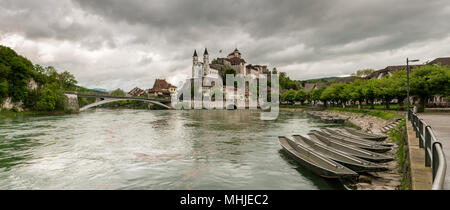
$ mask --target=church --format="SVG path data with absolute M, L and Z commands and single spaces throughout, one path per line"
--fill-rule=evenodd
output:
M 212 63 L 210 63 L 208 51 L 206 47 L 203 56 L 203 62 L 199 62 L 198 56 L 196 50 L 194 50 L 192 70 L 192 78 L 200 78 L 209 77 L 214 78 L 223 77 L 224 73 L 227 69 L 231 69 L 235 70 L 237 74 L 245 75 L 251 75 L 259 79 L 259 74 L 269 74 L 269 71 L 265 65 L 254 65 L 250 64 L 246 65 L 246 61 L 243 59 L 241 54 L 237 48 L 232 52 L 225 58 L 218 58 L 214 59 Z

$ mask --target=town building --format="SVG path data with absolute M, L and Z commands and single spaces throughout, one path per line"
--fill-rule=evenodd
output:
M 126 94 L 128 95 L 126 96 L 131 96 L 138 97 L 142 96 L 146 94 L 146 91 L 141 89 L 137 87 L 134 88 Z
M 148 96 L 169 96 L 173 95 L 176 91 L 177 87 L 169 83 L 164 79 L 156 79 L 154 84 L 152 88 L 148 90 L 147 89 L 147 93 L 150 95 Z
M 236 74 L 247 75 L 254 75 L 257 79 L 262 74 L 268 74 L 270 73 L 266 65 L 254 65 L 250 64 L 246 65 L 247 62 L 242 58 L 242 54 L 237 48 L 225 58 L 216 58 L 210 63 L 209 54 L 206 47 L 203 56 L 203 62 L 199 61 L 198 55 L 196 50 L 194 50 L 192 69 L 192 74 L 191 78 L 199 78 L 210 77 L 215 78 L 224 76 L 224 72 L 228 69 L 232 69 L 235 70 Z

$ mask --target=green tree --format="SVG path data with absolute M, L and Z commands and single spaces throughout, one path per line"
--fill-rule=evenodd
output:
M 292 90 L 286 91 L 283 95 L 282 93 L 281 100 L 281 101 L 286 102 L 292 103 L 295 102 L 297 92 L 296 91 L 291 89 Z
M 110 94 L 112 96 L 125 96 L 126 94 L 122 89 L 118 88 L 118 89 L 111 91 Z
M 302 106 L 307 99 L 307 93 L 305 91 L 301 90 L 297 91 L 297 92 L 295 96 L 295 101 L 297 101 L 301 102 Z
M 58 84 L 56 83 L 53 83 L 46 85 L 40 96 L 39 101 L 37 101 L 37 109 L 43 111 L 49 111 L 60 110 L 64 109 L 65 106 L 67 102 L 62 90 L 60 89 Z
M 374 103 L 377 97 L 379 92 L 378 90 L 377 79 L 373 78 L 375 79 L 371 79 L 365 82 L 362 88 L 362 92 L 364 96 L 364 98 L 371 104 L 370 109 L 374 109 Z
M 401 70 L 394 72 L 390 79 L 392 90 L 393 97 L 397 99 L 398 101 L 398 110 L 400 111 L 404 110 L 404 102 L 407 96 L 407 92 L 406 75 L 406 70 L 404 69 L 405 70 Z
M 312 104 L 316 104 L 317 101 L 321 100 L 321 96 L 323 92 L 326 88 L 327 87 L 323 86 L 322 87 L 315 89 L 311 90 L 310 94 L 309 92 L 310 98 L 310 100 L 314 103 Z
M 377 90 L 379 91 L 377 94 L 380 100 L 381 98 L 384 103 L 385 103 L 385 107 L 388 111 L 390 108 L 390 101 L 395 97 L 394 92 L 394 88 L 392 84 L 392 80 L 394 80 L 389 76 L 382 78 L 377 80 Z
M 410 83 L 411 93 L 416 96 L 420 98 L 418 112 L 424 112 L 425 103 L 434 95 L 448 95 L 450 88 L 450 77 L 449 68 L 438 65 L 426 65 L 418 68 L 414 69 L 411 75 L 411 79 Z
M 365 77 L 369 75 L 375 71 L 372 69 L 361 69 L 363 70 L 359 70 L 355 73 L 351 74 L 351 76 L 360 77 Z
M 363 99 L 364 99 L 363 88 L 364 83 L 360 80 L 355 80 L 355 81 L 347 85 L 346 86 L 344 89 L 345 94 L 348 94 L 349 98 L 354 102 L 358 101 L 359 103 L 358 108 L 360 108 L 360 105 Z

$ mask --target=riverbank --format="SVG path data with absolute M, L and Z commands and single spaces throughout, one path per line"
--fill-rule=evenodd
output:
M 56 115 L 73 114 L 74 112 L 69 110 L 65 111 L 53 111 L 49 112 L 45 111 L 33 111 L 27 110 L 19 112 L 17 112 L 4 109 L 0 111 L 0 119 L 3 118 L 18 117 L 37 116 L 52 115 Z
M 356 186 L 358 190 L 400 190 L 409 189 L 409 181 L 407 172 L 407 164 L 405 156 L 406 150 L 406 146 L 403 140 L 404 139 L 405 127 L 404 121 L 387 133 L 382 133 L 381 128 L 393 122 L 397 119 L 404 117 L 396 112 L 377 110 L 369 110 L 363 109 L 361 110 L 349 108 L 329 108 L 325 110 L 319 111 L 323 115 L 338 119 L 345 119 L 344 125 L 359 128 L 363 131 L 376 134 L 388 135 L 390 137 L 386 140 L 395 144 L 394 145 L 391 150 L 383 154 L 393 158 L 396 160 L 382 164 L 390 169 L 390 170 L 383 172 L 373 172 L 360 174 L 360 177 Z M 295 112 L 318 112 L 302 108 L 292 107 L 284 107 L 279 109 Z

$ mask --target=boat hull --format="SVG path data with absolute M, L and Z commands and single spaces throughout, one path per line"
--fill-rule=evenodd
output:
M 298 143 L 309 147 L 318 153 L 327 157 L 345 166 L 354 171 L 359 172 L 378 172 L 390 170 L 388 168 L 356 157 L 350 155 L 346 153 L 318 142 L 313 141 L 305 137 L 297 135 L 294 135 L 294 140 Z
M 334 141 L 325 137 L 312 132 L 312 133 L 307 134 L 310 136 L 311 140 L 323 143 L 328 146 L 329 146 L 346 153 L 353 156 L 369 161 L 377 163 L 385 163 L 394 160 L 393 158 L 376 153 L 364 150 L 357 147 L 352 146 L 341 143 L 343 142 Z
M 301 153 L 294 149 L 288 139 L 284 137 L 279 137 L 279 140 L 285 154 L 290 157 L 298 163 L 305 168 L 322 177 L 332 179 L 354 179 L 359 176 L 356 172 L 352 171 L 337 163 L 341 169 L 331 170 L 328 168 L 320 166 L 317 162 L 315 162 L 309 157 Z M 311 155 L 314 156 L 314 154 Z

